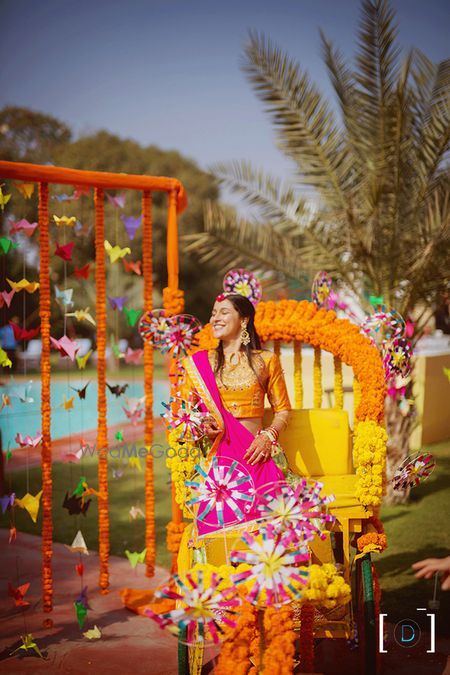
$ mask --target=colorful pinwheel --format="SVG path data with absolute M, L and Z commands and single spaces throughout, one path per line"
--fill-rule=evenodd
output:
M 179 314 L 170 317 L 168 320 L 169 328 L 164 337 L 161 343 L 160 349 L 162 354 L 169 352 L 173 358 L 178 358 L 186 355 L 190 348 L 197 345 L 196 334 L 201 330 L 202 326 L 199 320 L 194 316 L 187 314 Z
M 185 486 L 191 490 L 194 495 L 185 502 L 188 508 L 195 505 L 199 507 L 195 518 L 214 528 L 231 525 L 244 520 L 244 513 L 251 510 L 255 497 L 254 483 L 252 478 L 238 467 L 239 462 L 230 458 L 214 456 L 207 474 L 200 465 L 194 466 L 199 475 L 198 480 L 185 481 Z M 218 521 L 210 523 L 208 516 L 212 511 Z M 212 521 L 216 520 L 213 516 Z
M 390 310 L 383 305 L 373 306 L 373 312 L 367 315 L 361 324 L 361 329 L 372 341 L 378 347 L 382 347 L 387 341 L 391 341 L 395 338 L 402 338 L 405 333 L 405 322 L 402 316 L 394 309 Z
M 223 288 L 226 293 L 234 293 L 242 295 L 250 300 L 251 303 L 255 306 L 261 300 L 262 294 L 262 288 L 260 283 L 254 273 L 243 268 L 229 270 L 226 274 L 223 280 Z
M 398 376 L 404 378 L 408 376 L 411 370 L 412 346 L 405 338 L 399 337 L 394 337 L 393 339 L 385 343 L 382 348 L 384 370 L 386 380 Z
M 235 584 L 246 583 L 250 589 L 246 598 L 248 602 L 261 606 L 274 606 L 278 607 L 302 596 L 300 586 L 306 584 L 308 579 L 308 569 L 301 569 L 297 565 L 309 563 L 310 558 L 306 545 L 293 549 L 294 536 L 292 532 L 276 532 L 272 525 L 268 524 L 256 534 L 245 533 L 242 537 L 248 548 L 244 550 L 232 550 L 230 558 L 232 563 L 245 563 L 252 565 L 250 569 L 231 575 L 231 579 Z
M 200 410 L 201 401 L 194 403 L 194 398 L 192 392 L 189 392 L 189 396 L 187 401 L 178 396 L 170 397 L 169 403 L 162 402 L 162 404 L 168 411 L 160 415 L 166 420 L 168 430 L 180 428 L 180 434 L 179 439 L 182 440 L 188 437 L 195 441 L 204 436 L 203 420 L 206 414 Z
M 150 342 L 155 348 L 159 348 L 164 341 L 169 328 L 168 317 L 164 309 L 154 309 L 144 314 L 141 318 L 139 324 L 139 331 L 142 337 L 146 342 Z
M 270 521 L 276 532 L 290 531 L 299 540 L 305 542 L 312 541 L 317 534 L 321 539 L 325 538 L 324 530 L 327 522 L 334 522 L 335 516 L 327 513 L 327 505 L 336 498 L 332 495 L 323 498 L 320 494 L 323 487 L 323 483 L 315 482 L 313 486 L 308 486 L 305 478 L 295 488 L 282 482 L 260 487 L 257 492 L 257 508 L 261 513 L 261 518 Z
M 416 487 L 423 480 L 429 477 L 435 467 L 436 463 L 432 454 L 428 453 L 419 453 L 412 457 L 407 457 L 396 471 L 392 480 L 394 490 L 405 490 L 408 488 Z
M 168 587 L 155 591 L 155 597 L 172 599 L 181 602 L 183 606 L 161 614 L 157 614 L 150 609 L 145 609 L 145 614 L 157 622 L 161 628 L 166 628 L 172 633 L 176 635 L 186 630 L 186 644 L 192 644 L 199 642 L 212 642 L 217 645 L 224 636 L 224 625 L 234 629 L 236 625 L 236 609 L 241 603 L 235 588 L 227 585 L 219 591 L 219 585 L 224 586 L 224 580 L 214 571 L 207 583 L 204 577 L 203 570 L 194 570 L 185 574 L 185 579 L 175 574 L 173 578 L 177 591 Z

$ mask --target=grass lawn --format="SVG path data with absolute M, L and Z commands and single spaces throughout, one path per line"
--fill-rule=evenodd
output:
M 428 480 L 411 491 L 410 504 L 383 508 L 382 515 L 388 538 L 388 549 L 381 555 L 374 554 L 373 558 L 379 575 L 382 589 L 382 610 L 388 614 L 388 620 L 392 622 L 408 617 L 417 620 L 417 607 L 426 607 L 433 594 L 433 581 L 415 580 L 410 567 L 412 563 L 426 557 L 440 557 L 450 553 L 450 442 L 429 446 L 437 461 L 436 469 Z M 93 498 L 86 516 L 70 516 L 62 506 L 65 492 L 73 490 L 82 474 L 91 486 L 97 487 L 97 458 L 90 458 L 77 465 L 54 463 L 54 541 L 70 544 L 80 527 L 89 548 L 96 550 L 98 546 L 97 523 L 97 499 Z M 129 521 L 129 509 L 134 504 L 143 507 L 144 474 L 126 466 L 124 475 L 116 480 L 110 471 L 110 501 L 111 553 L 123 556 L 125 549 L 142 551 L 144 540 L 144 520 Z M 170 557 L 165 544 L 165 526 L 170 519 L 171 503 L 169 476 L 164 457 L 154 458 L 156 508 L 157 563 L 169 567 Z M 41 517 L 35 525 L 23 509 L 15 509 L 18 532 L 23 531 L 39 534 L 41 530 Z M 450 593 L 440 593 L 441 608 L 437 618 L 437 630 L 442 633 L 445 616 L 450 616 Z M 27 491 L 26 472 L 16 472 L 11 475 L 11 488 L 20 496 Z M 29 471 L 29 491 L 34 494 L 41 488 L 40 468 L 35 468 Z M 165 435 L 161 433 L 155 435 L 155 442 L 166 448 Z M 0 525 L 7 527 L 10 519 L 6 516 L 0 516 Z M 117 467 L 117 460 L 111 460 L 111 467 Z
M 426 613 L 415 611 L 419 607 L 426 607 L 429 600 L 433 597 L 434 581 L 417 580 L 412 573 L 411 564 L 424 558 L 450 555 L 450 442 L 433 445 L 427 448 L 435 457 L 437 464 L 434 471 L 428 480 L 411 491 L 410 502 L 406 505 L 383 507 L 381 516 L 388 539 L 388 549 L 380 555 L 374 554 L 373 558 L 379 575 L 382 589 L 382 611 L 387 612 L 389 621 L 411 618 L 421 623 L 417 617 Z M 436 620 L 436 627 L 439 634 L 449 630 L 450 604 L 450 593 L 437 592 L 441 605 Z

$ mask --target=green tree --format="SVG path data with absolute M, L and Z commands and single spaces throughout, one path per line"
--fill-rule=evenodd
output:
M 398 44 L 394 13 L 387 0 L 363 0 L 355 67 L 351 67 L 337 48 L 321 33 L 323 55 L 337 102 L 337 112 L 324 97 L 304 69 L 262 35 L 250 34 L 243 58 L 243 68 L 274 123 L 278 147 L 295 165 L 292 186 L 284 187 L 280 182 L 242 161 L 213 167 L 219 181 L 239 194 L 257 209 L 257 222 L 238 221 L 229 211 L 209 210 L 204 233 L 190 237 L 189 247 L 205 260 L 215 249 L 215 263 L 248 265 L 296 280 L 305 268 L 325 269 L 367 303 L 368 294 L 383 296 L 386 303 L 406 316 L 419 305 L 426 307 L 433 303 L 437 292 L 450 282 L 450 185 L 447 158 L 450 137 L 449 108 L 450 60 L 435 64 L 416 48 L 403 57 Z M 388 473 L 408 452 L 412 418 L 404 419 L 391 401 L 387 404 L 386 417 L 390 437 Z M 418 321 L 416 337 L 423 331 L 423 320 Z

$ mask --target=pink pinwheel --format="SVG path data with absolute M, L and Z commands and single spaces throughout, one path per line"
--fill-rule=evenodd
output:
M 194 398 L 191 391 L 187 401 L 180 398 L 179 396 L 171 397 L 169 403 L 162 402 L 162 405 L 168 410 L 160 415 L 165 419 L 168 430 L 180 428 L 181 432 L 179 439 L 181 440 L 188 436 L 194 441 L 204 436 L 203 420 L 206 414 L 200 410 L 201 402 L 194 403 Z
M 290 531 L 294 534 L 296 539 L 306 542 L 312 541 L 317 534 L 322 540 L 326 536 L 324 532 L 327 522 L 334 522 L 335 516 L 327 514 L 327 505 L 334 500 L 334 496 L 321 497 L 320 493 L 323 487 L 323 483 L 315 482 L 313 486 L 309 487 L 305 478 L 295 488 L 282 482 L 261 487 L 257 492 L 257 508 L 261 513 L 262 520 L 269 520 L 275 531 Z
M 125 304 L 127 300 L 127 296 L 126 295 L 124 296 L 118 296 L 116 297 L 112 296 L 108 296 L 108 299 L 112 309 L 122 311 Z
M 135 235 L 141 224 L 142 220 L 142 216 L 136 217 L 130 216 L 126 216 L 122 214 L 121 219 L 125 227 L 128 237 L 130 241 L 134 239 Z
M 50 337 L 51 344 L 55 349 L 59 350 L 62 357 L 68 356 L 73 362 L 76 355 L 80 347 L 79 347 L 78 343 L 72 340 L 65 335 L 57 341 L 54 337 Z
M 186 314 L 180 314 L 169 317 L 168 322 L 169 328 L 160 344 L 160 348 L 162 355 L 170 351 L 172 358 L 178 358 L 185 355 L 191 348 L 197 344 L 196 335 L 201 330 L 201 323 L 196 317 Z
M 207 474 L 199 464 L 194 467 L 200 479 L 185 481 L 185 486 L 190 489 L 193 496 L 186 500 L 186 507 L 199 506 L 196 515 L 197 520 L 209 525 L 208 515 L 212 512 L 217 517 L 217 524 L 212 522 L 211 527 L 223 527 L 226 521 L 227 526 L 244 520 L 244 512 L 250 511 L 255 500 L 253 479 L 238 468 L 239 461 L 221 457 L 220 464 L 218 457 L 214 456 Z
M 234 293 L 245 296 L 254 306 L 261 300 L 262 294 L 262 288 L 259 281 L 253 272 L 241 268 L 237 269 L 229 270 L 224 277 L 223 282 L 223 288 L 226 293 Z
M 24 438 L 21 433 L 18 432 L 16 435 L 15 440 L 22 448 L 27 446 L 31 447 L 35 447 L 41 443 L 42 439 L 42 432 L 38 431 L 34 437 L 27 435 Z
M 433 455 L 429 453 L 419 453 L 412 457 L 407 457 L 396 471 L 392 479 L 394 490 L 405 490 L 408 488 L 416 487 L 423 480 L 429 477 L 436 465 Z
M 308 578 L 308 571 L 304 569 L 299 569 L 297 565 L 309 562 L 310 557 L 306 546 L 291 550 L 294 539 L 292 532 L 277 532 L 269 523 L 256 534 L 244 533 L 242 540 L 247 544 L 248 550 L 232 550 L 230 558 L 232 563 L 246 563 L 252 566 L 251 569 L 230 576 L 234 584 L 247 583 L 250 588 L 249 593 L 246 598 L 251 604 L 278 607 L 301 597 L 301 591 L 298 585 L 306 585 Z
M 71 262 L 72 258 L 72 253 L 74 246 L 74 242 L 70 242 L 64 245 L 56 244 L 55 255 L 59 256 L 62 260 Z
M 167 587 L 155 592 L 155 597 L 172 599 L 181 602 L 182 606 L 175 609 L 158 615 L 151 609 L 144 610 L 146 615 L 156 621 L 161 628 L 166 628 L 175 635 L 179 634 L 181 630 L 186 630 L 187 635 L 185 640 L 187 644 L 210 642 L 217 644 L 225 637 L 224 625 L 234 629 L 236 625 L 236 613 L 235 608 L 241 605 L 241 600 L 233 586 L 226 587 L 219 591 L 218 587 L 224 580 L 215 572 L 211 573 L 211 578 L 207 583 L 202 570 L 194 570 L 185 574 L 185 580 L 175 574 L 173 578 L 177 591 Z
M 30 223 L 27 219 L 22 219 L 17 222 L 12 223 L 10 230 L 10 234 L 15 234 L 21 231 L 23 232 L 30 238 L 33 234 L 35 230 L 38 226 L 37 222 Z
M 10 307 L 12 299 L 15 293 L 15 289 L 13 289 L 9 292 L 5 291 L 1 291 L 0 294 L 0 308 L 4 306 L 6 304 L 8 308 Z
M 117 194 L 119 195 L 112 196 L 107 193 L 107 197 L 110 203 L 116 208 L 123 209 L 125 205 L 126 197 L 126 193 L 122 192 L 124 193 Z

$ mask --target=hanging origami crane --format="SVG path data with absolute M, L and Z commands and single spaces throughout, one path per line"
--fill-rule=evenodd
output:
M 102 635 L 101 630 L 96 626 L 98 625 L 94 625 L 94 629 L 90 629 L 83 633 L 83 636 L 90 640 L 100 639 Z
M 30 223 L 28 220 L 24 218 L 12 224 L 10 228 L 10 234 L 16 234 L 22 232 L 30 238 L 38 226 L 37 222 Z
M 35 328 L 27 330 L 12 322 L 9 322 L 9 325 L 12 327 L 15 339 L 18 341 L 29 340 L 35 337 L 39 334 L 40 330 L 39 326 Z
M 83 356 L 78 356 L 77 354 L 76 358 L 78 369 L 82 370 L 85 369 L 87 362 L 94 351 L 91 349 Z
M 94 326 L 96 326 L 96 322 L 90 313 L 90 307 L 86 307 L 85 309 L 76 310 L 65 315 L 68 317 L 74 316 L 78 321 L 86 321 L 90 323 Z
M 6 351 L 4 351 L 0 346 L 0 366 L 12 368 L 12 362 L 8 355 Z
M 87 237 L 90 233 L 92 229 L 93 225 L 88 223 L 86 223 L 82 224 L 78 219 L 75 224 L 74 229 L 75 235 L 78 237 Z
M 59 256 L 63 261 L 70 262 L 72 259 L 72 254 L 74 246 L 74 242 L 70 242 L 63 245 L 56 244 L 55 255 Z
M 90 555 L 88 550 L 83 536 L 79 529 L 71 545 L 70 546 L 66 545 L 68 549 L 75 553 L 82 553 L 86 555 Z
M 9 253 L 9 252 L 18 248 L 18 244 L 14 242 L 8 238 L 3 236 L 0 236 L 0 255 L 5 255 Z
M 138 364 L 143 356 L 144 350 L 140 349 L 133 350 L 132 348 L 128 347 L 126 351 L 123 355 L 124 360 L 126 364 Z
M 105 240 L 104 245 L 106 251 L 110 259 L 110 262 L 113 263 L 131 253 L 131 249 L 128 247 L 122 248 L 117 245 L 113 246 L 108 242 L 110 241 Z
M 127 300 L 127 296 L 123 296 L 108 296 L 108 300 L 112 309 L 115 310 L 122 311 Z
M 0 187 L 0 207 L 2 212 L 4 212 L 4 208 L 5 206 L 9 201 L 11 197 L 11 194 L 7 194 L 3 193 L 2 186 L 1 184 Z
M 26 199 L 30 199 L 34 191 L 34 183 L 30 183 L 24 182 L 22 183 L 14 183 L 14 186 L 22 196 Z
M 146 553 L 147 549 L 145 548 L 143 551 L 139 552 L 130 552 L 129 550 L 125 550 L 126 557 L 127 557 L 133 569 L 136 568 L 137 564 L 140 563 L 144 564 L 145 563 Z
M 10 307 L 12 299 L 16 291 L 13 288 L 12 290 L 8 292 L 5 290 L 0 292 L 0 308 L 2 307 L 6 304 L 8 308 Z
M 73 217 L 69 217 L 64 215 L 61 217 L 54 215 L 53 218 L 54 221 L 58 227 L 65 226 L 72 227 L 75 225 L 76 221 L 76 217 L 72 216 Z
M 106 384 L 111 393 L 117 398 L 124 394 L 129 385 L 128 383 L 120 385 L 121 384 L 111 385 L 106 382 Z
M 69 357 L 73 362 L 77 352 L 80 348 L 79 344 L 65 335 L 58 340 L 50 336 L 50 341 L 52 346 L 59 351 L 62 357 Z
M 13 587 L 11 583 L 8 583 L 8 595 L 14 599 L 16 606 L 27 606 L 31 603 L 23 599 L 28 590 L 30 586 L 30 581 L 17 587 Z
M 125 272 L 130 272 L 135 273 L 135 274 L 140 276 L 142 275 L 141 264 L 142 264 L 141 260 L 133 261 L 127 261 L 124 257 L 123 260 L 124 268 Z
M 14 384 L 14 385 L 10 392 L 10 398 L 17 398 L 22 403 L 34 403 L 34 398 L 30 396 L 30 394 L 33 382 L 34 381 L 30 380 L 23 384 Z
M 28 512 L 34 523 L 36 523 L 40 504 L 40 499 L 42 495 L 42 489 L 34 496 L 28 493 L 21 499 L 15 498 L 15 504 L 21 508 L 24 508 Z
M 18 282 L 13 281 L 8 278 L 6 280 L 12 289 L 17 293 L 23 290 L 27 291 L 30 294 L 34 293 L 38 289 L 40 285 L 38 282 L 31 282 L 24 278 Z
M 238 615 L 236 608 L 241 605 L 241 600 L 238 596 L 235 587 L 231 584 L 227 584 L 223 578 L 215 572 L 211 573 L 211 578 L 205 579 L 203 570 L 193 570 L 186 574 L 184 579 L 175 573 L 172 578 L 177 590 L 167 587 L 155 592 L 155 598 L 166 598 L 177 601 L 178 608 L 159 614 L 148 608 L 144 610 L 146 615 L 157 622 L 161 628 L 167 628 L 172 634 L 179 635 L 180 630 L 186 631 L 186 643 L 191 645 L 197 643 L 212 642 L 217 645 L 226 635 L 224 627 L 235 628 Z
M 55 285 L 55 294 L 56 300 L 60 306 L 64 307 L 63 308 L 72 306 L 73 304 L 72 295 L 73 297 L 73 288 L 69 288 L 61 290 Z
M 135 520 L 139 517 L 145 519 L 145 515 L 141 508 L 134 505 L 129 509 L 129 514 L 130 520 Z
M 79 268 L 75 266 L 74 271 L 75 276 L 78 278 L 88 279 L 89 278 L 90 270 L 90 263 L 87 263 L 87 264 L 80 268 Z
M 121 219 L 125 227 L 128 237 L 130 241 L 134 239 L 135 235 L 141 224 L 142 220 L 142 216 L 136 217 L 130 216 L 126 216 L 122 214 Z
M 8 495 L 4 495 L 0 497 L 0 503 L 3 515 L 6 511 L 11 509 L 14 504 L 15 498 L 15 494 L 14 492 Z
M 142 313 L 142 310 L 138 310 L 130 308 L 131 309 L 129 309 L 125 307 L 124 306 L 123 311 L 126 317 L 128 325 L 132 327 L 136 324 L 140 317 Z
M 115 207 L 119 209 L 123 209 L 125 205 L 126 198 L 126 194 L 127 193 L 123 192 L 114 196 L 110 195 L 107 193 L 106 195 L 110 203 Z
M 79 399 L 83 400 L 86 398 L 86 394 L 87 388 L 90 383 L 90 381 L 89 381 L 81 388 L 77 388 L 70 386 L 71 389 L 77 392 Z
M 65 410 L 69 410 L 73 409 L 74 405 L 73 406 L 74 397 L 70 397 L 68 400 L 64 394 L 64 400 L 62 404 L 60 404 Z
M 37 447 L 42 441 L 42 432 L 38 431 L 34 437 L 27 435 L 24 437 L 18 432 L 16 435 L 15 440 L 22 448 L 27 446 L 32 447 Z

